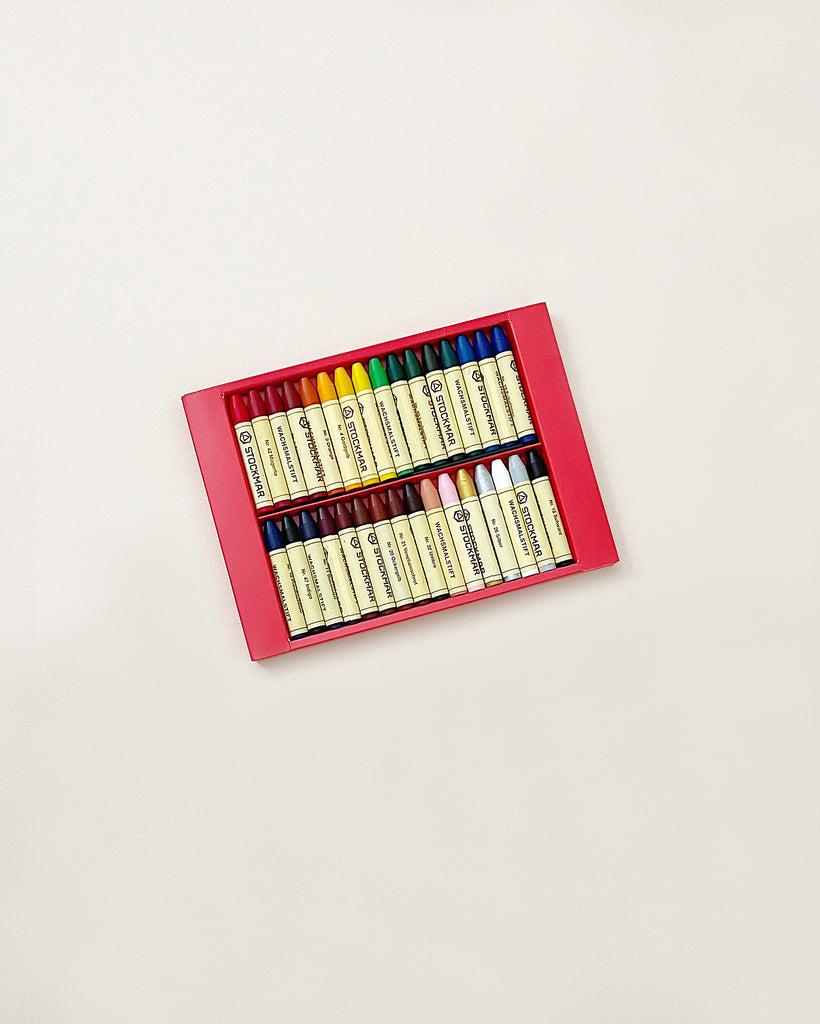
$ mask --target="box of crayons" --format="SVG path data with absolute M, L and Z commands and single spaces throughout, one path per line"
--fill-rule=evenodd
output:
M 188 394 L 183 402 L 251 657 L 257 660 L 331 639 L 613 563 L 618 559 L 545 304 L 537 304 Z

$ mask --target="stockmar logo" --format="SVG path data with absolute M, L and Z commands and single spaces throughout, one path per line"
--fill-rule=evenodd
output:
M 247 444 L 251 442 L 252 436 L 250 432 L 246 430 L 242 430 L 239 435 L 239 439 L 242 444 Z
M 299 418 L 299 425 L 302 429 L 307 430 L 309 425 L 306 415 Z
M 430 386 L 432 391 L 436 394 L 442 390 L 442 382 L 439 380 L 434 380 Z
M 469 522 L 470 517 L 470 513 L 466 510 L 457 510 L 454 514 L 454 520 L 459 523 L 464 522 Z
M 353 417 L 354 413 L 354 409 L 349 404 L 343 407 L 342 413 L 345 419 L 349 419 Z
M 524 504 L 527 500 L 527 493 L 521 491 L 516 494 L 516 497 L 519 503 Z

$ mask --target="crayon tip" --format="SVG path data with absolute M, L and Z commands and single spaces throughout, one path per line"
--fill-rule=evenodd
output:
M 440 355 L 442 367 L 448 369 L 460 365 L 460 362 L 450 341 L 445 339 L 440 342 Z
M 406 376 L 401 362 L 395 353 L 391 353 L 387 355 L 386 366 L 386 370 L 389 382 L 392 384 L 406 380 Z
M 282 387 L 282 397 L 286 411 L 302 408 L 302 404 L 297 389 L 291 381 L 285 381 Z
M 456 352 L 459 362 L 463 364 L 475 361 L 476 357 L 471 343 L 466 335 L 462 334 L 456 338 Z
M 494 326 L 491 332 L 491 341 L 494 352 L 497 354 L 510 350 L 510 344 L 502 327 L 500 326 Z
M 406 483 L 404 486 L 404 502 L 408 514 L 411 515 L 419 511 L 424 511 L 424 506 L 417 489 L 413 483 Z
M 515 454 L 510 456 L 508 460 L 508 469 L 512 482 L 517 485 L 529 483 L 529 478 L 525 467 L 519 455 Z
M 370 508 L 372 516 L 373 523 L 381 522 L 389 518 L 388 516 L 384 502 L 380 496 L 374 493 L 370 497 Z
M 279 530 L 272 518 L 264 521 L 263 526 L 263 535 L 266 548 L 269 551 L 274 551 L 283 548 L 284 544 Z
M 337 530 L 343 530 L 352 528 L 353 524 L 349 509 L 343 502 L 337 502 L 335 509 L 335 519 Z
M 352 504 L 352 520 L 354 525 L 358 527 L 370 524 L 372 521 L 368 511 L 367 507 L 361 498 L 354 498 Z
M 496 491 L 495 487 L 491 476 L 486 467 L 482 464 L 478 464 L 475 468 L 475 483 L 479 496 Z
M 372 390 L 371 382 L 366 370 L 361 361 L 353 364 L 351 371 L 353 385 L 357 393 Z
M 439 475 L 438 480 L 438 491 L 443 505 L 459 504 L 459 498 L 454 484 L 449 474 L 444 473 Z
M 299 393 L 301 398 L 302 404 L 306 407 L 320 403 L 318 392 L 311 381 L 309 377 L 302 377 L 299 382 Z
M 411 380 L 418 377 L 424 376 L 422 368 L 414 351 L 408 348 L 404 352 L 404 368 L 407 379 Z
M 316 524 L 311 515 L 307 510 L 303 510 L 300 514 L 300 531 L 304 541 L 315 539 L 319 536 L 316 528 Z
M 421 353 L 421 361 L 425 374 L 441 369 L 441 364 L 433 344 L 427 343 L 422 346 Z
M 337 529 L 334 521 L 329 509 L 322 506 L 318 509 L 317 516 L 317 522 L 319 533 L 323 538 L 329 536 L 337 534 Z
M 438 492 L 429 479 L 423 479 L 420 484 L 420 495 L 425 511 L 430 512 L 441 508 L 441 503 Z
M 471 477 L 466 469 L 459 469 L 456 475 L 456 487 L 460 498 L 463 499 L 477 496 L 475 486 Z
M 491 473 L 494 485 L 496 490 L 501 490 L 512 487 L 512 481 L 506 466 L 500 459 L 495 459 L 491 464 Z
M 481 361 L 489 357 L 493 357 L 494 355 L 491 345 L 484 331 L 478 329 L 474 335 L 474 341 L 476 360 Z
M 391 489 L 386 492 L 385 496 L 387 511 L 391 519 L 405 514 L 405 510 L 399 492 Z
M 335 400 L 338 398 L 334 387 L 329 375 L 325 372 L 320 372 L 317 376 L 317 392 L 322 403 Z
M 532 479 L 537 479 L 543 477 L 548 477 L 548 471 L 545 462 L 539 453 L 533 450 L 527 453 L 527 463 L 529 474 Z
M 267 410 L 261 395 L 258 391 L 253 390 L 248 393 L 248 407 L 250 414 L 252 420 L 262 416 L 267 416 Z
M 369 362 L 368 367 L 369 375 L 372 386 L 374 390 L 383 387 L 388 386 L 389 382 L 382 363 L 378 357 L 372 357 Z
M 250 419 L 244 399 L 239 395 L 232 395 L 229 402 L 232 421 L 236 424 L 247 422 Z
M 284 515 L 281 520 L 280 529 L 286 545 L 296 542 L 301 542 L 302 538 L 298 527 L 295 521 L 291 515 Z
M 265 399 L 270 414 L 274 414 L 283 412 L 283 406 L 279 394 L 273 385 L 268 385 L 265 389 Z
M 355 395 L 355 390 L 348 374 L 344 367 L 340 367 L 335 370 L 334 377 L 334 381 L 335 389 L 339 398 L 348 397 Z

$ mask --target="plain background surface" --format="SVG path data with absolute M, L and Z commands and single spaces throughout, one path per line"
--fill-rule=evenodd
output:
M 4 489 L 3 713 L 0 717 L 0 1019 L 41 1024 L 255 1022 L 630 1022 L 812 1024 L 820 1018 L 817 540 L 818 9 L 816 3 L 221 3 L 7 0 L 3 7 L 2 285 Z M 249 663 L 179 402 L 182 392 L 542 299 L 548 301 L 622 561 L 619 566 L 256 665 Z

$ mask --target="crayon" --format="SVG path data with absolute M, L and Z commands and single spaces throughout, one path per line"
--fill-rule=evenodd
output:
M 412 399 L 418 414 L 418 418 L 432 466 L 442 466 L 446 463 L 448 455 L 433 405 L 424 373 L 416 355 L 412 349 L 405 349 L 404 354 L 404 371 L 409 384 Z
M 277 445 L 281 464 L 291 500 L 296 503 L 309 498 L 306 484 L 288 419 L 276 388 L 272 385 L 267 385 L 264 396 L 274 439 Z
M 538 452 L 530 450 L 527 454 L 528 475 L 531 479 L 536 499 L 539 505 L 556 562 L 559 567 L 572 564 L 574 560 L 562 519 L 555 497 L 546 464 Z
M 456 338 L 456 354 L 462 368 L 467 394 L 473 413 L 482 448 L 486 453 L 500 449 L 500 443 L 498 431 L 484 380 L 478 365 L 472 345 L 467 336 L 462 334 Z
M 292 382 L 286 380 L 282 387 L 282 399 L 306 483 L 308 492 L 311 497 L 323 496 L 326 492 L 318 449 L 307 417 L 301 403 L 298 392 Z
M 474 335 L 474 343 L 476 358 L 483 377 L 499 436 L 499 440 L 502 448 L 513 447 L 517 442 L 518 437 L 504 391 L 492 347 L 484 331 L 479 329 Z
M 463 460 L 465 453 L 465 448 L 461 438 L 439 356 L 432 344 L 426 343 L 421 348 L 421 363 L 424 371 L 428 389 L 449 461 L 453 462 Z
M 388 379 L 415 471 L 420 472 L 430 468 L 430 458 L 426 445 L 418 411 L 413 400 L 403 367 L 397 355 L 390 352 L 386 360 L 386 370 Z
M 321 631 L 325 628 L 324 618 L 307 559 L 299 528 L 291 515 L 284 515 L 281 521 L 280 530 L 295 582 L 308 632 L 312 634 Z
M 501 383 L 518 437 L 519 443 L 525 444 L 536 441 L 536 434 L 513 351 L 502 326 L 494 326 L 491 332 L 491 342 Z
M 282 470 L 267 410 L 259 392 L 254 390 L 248 393 L 248 408 L 253 431 L 275 509 L 290 503 L 290 494 Z
M 271 518 L 263 522 L 263 535 L 280 601 L 284 614 L 287 629 L 290 639 L 298 639 L 308 635 L 308 632 L 291 565 L 280 532 Z
M 504 579 L 490 536 L 487 524 L 484 517 L 483 510 L 472 479 L 467 469 L 459 469 L 456 475 L 456 487 L 466 521 L 471 532 L 474 546 L 478 557 L 483 578 L 487 586 L 499 585 Z
M 325 372 L 319 372 L 316 386 L 326 424 L 332 440 L 345 491 L 355 490 L 361 486 L 361 478 L 336 392 L 329 375 Z
M 467 588 L 445 514 L 437 491 L 430 479 L 425 479 L 420 482 L 420 494 L 436 547 L 438 557 L 447 583 L 449 594 L 453 596 L 466 593 Z
M 344 622 L 348 623 L 360 620 L 362 616 L 358 603 L 351 574 L 343 553 L 341 543 L 335 523 L 329 509 L 320 506 L 317 513 L 317 527 L 322 540 L 326 562 L 334 586 Z
M 475 466 L 475 484 L 484 518 L 503 578 L 505 582 L 521 578 L 522 573 L 518 563 L 510 534 L 490 473 L 482 463 Z
M 418 605 L 430 603 L 431 595 L 421 557 L 402 499 L 397 491 L 387 490 L 385 497 L 385 503 L 396 541 L 400 551 L 414 604 Z
M 465 451 L 465 458 L 470 459 L 476 457 L 483 451 L 483 445 L 474 413 L 471 406 L 463 369 L 450 340 L 444 339 L 440 345 L 440 356 L 445 381 L 454 415 Z
M 396 479 L 396 471 L 388 445 L 369 376 L 362 363 L 358 362 L 351 367 L 351 377 L 367 432 L 379 480 L 383 482 Z
M 500 459 L 495 459 L 491 464 L 490 470 L 493 482 L 512 542 L 518 564 L 524 577 L 538 574 L 538 566 L 530 545 L 528 533 L 521 517 L 520 510 L 508 470 Z
M 424 572 L 432 599 L 437 600 L 445 598 L 450 594 L 436 544 L 424 506 L 417 489 L 411 482 L 404 485 L 404 505 L 412 533 L 421 559 Z
M 414 602 L 398 544 L 384 502 L 377 493 L 370 496 L 370 509 L 373 525 L 389 576 L 396 605 L 399 609 L 410 605 Z
M 396 403 L 389 381 L 381 362 L 376 356 L 369 361 L 368 369 L 376 404 L 380 415 L 385 436 L 394 466 L 399 477 L 407 475 L 413 472 L 414 465 L 403 430 Z
M 338 502 L 334 511 L 334 519 L 343 555 L 352 581 L 357 603 L 365 620 L 378 616 L 378 607 L 375 591 L 365 559 L 363 550 L 359 542 L 349 511 L 343 502 Z
M 242 461 L 248 481 L 254 505 L 257 511 L 269 511 L 273 509 L 273 500 L 247 408 L 243 398 L 238 395 L 231 395 L 229 403 L 231 416 Z
M 352 519 L 360 546 L 363 551 L 376 597 L 377 605 L 379 612 L 395 611 L 396 605 L 390 578 L 372 521 L 366 506 L 361 498 L 354 498 L 352 504 Z
M 301 377 L 298 389 L 310 430 L 316 445 L 324 484 L 329 497 L 344 492 L 343 479 L 330 433 L 324 415 L 317 390 L 308 377 Z
M 447 473 L 438 476 L 437 487 L 440 500 L 454 544 L 455 552 L 469 593 L 485 588 L 480 560 L 474 542 L 473 536 L 453 482 Z
M 319 603 L 326 625 L 330 628 L 337 628 L 344 622 L 333 579 L 330 573 L 325 556 L 323 542 L 312 516 L 307 510 L 303 510 L 300 515 L 299 527 L 303 542 L 306 557 Z
M 522 520 L 527 530 L 531 548 L 535 557 L 540 572 L 546 572 L 556 568 L 556 564 L 550 544 L 547 531 L 525 466 L 518 454 L 510 456 L 508 463 L 508 470 L 513 484 L 520 510 Z
M 373 454 L 368 437 L 359 402 L 353 385 L 345 369 L 339 366 L 334 372 L 334 384 L 353 453 L 359 473 L 362 485 L 366 487 L 379 482 Z

